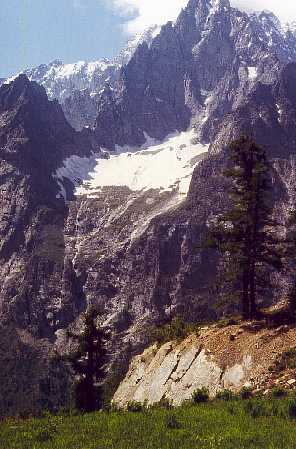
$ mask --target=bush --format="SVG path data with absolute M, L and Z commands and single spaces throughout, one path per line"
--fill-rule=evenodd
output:
M 292 348 L 288 351 L 284 352 L 281 356 L 270 369 L 272 371 L 279 373 L 287 369 L 296 369 L 296 348 Z
M 198 403 L 205 403 L 209 401 L 209 392 L 207 388 L 203 387 L 203 388 L 197 390 L 193 392 L 192 399 L 193 403 L 197 404 Z
M 216 398 L 216 399 L 220 400 L 227 401 L 233 400 L 235 396 L 231 390 L 226 389 L 217 393 Z
M 138 413 L 144 411 L 144 407 L 142 403 L 134 401 L 129 401 L 127 405 L 127 410 L 130 412 Z
M 293 399 L 289 401 L 288 406 L 288 414 L 290 418 L 295 419 L 296 419 L 296 399 Z
M 181 426 L 177 419 L 175 415 L 171 414 L 166 417 L 166 427 L 169 429 L 179 429 Z
M 160 344 L 163 344 L 170 341 L 175 340 L 180 340 L 184 339 L 189 335 L 194 333 L 198 333 L 198 329 L 199 329 L 197 324 L 191 324 L 186 322 L 180 317 L 174 317 L 170 323 L 160 326 L 153 327 L 149 330 L 151 342 L 156 342 Z
M 276 388 L 272 390 L 272 394 L 271 392 L 273 398 L 278 399 L 283 398 L 287 396 L 287 390 L 284 389 L 279 387 L 280 388 Z
M 239 393 L 239 395 L 242 400 L 246 400 L 251 398 L 253 394 L 253 389 L 250 387 L 243 387 Z
M 217 327 L 219 328 L 223 328 L 231 326 L 238 325 L 239 323 L 239 321 L 237 319 L 233 318 L 226 318 L 228 317 L 220 319 L 217 323 Z

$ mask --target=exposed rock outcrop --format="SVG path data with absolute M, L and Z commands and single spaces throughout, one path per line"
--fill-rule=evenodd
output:
M 150 347 L 142 354 L 134 358 L 130 365 L 129 371 L 113 397 L 113 402 L 120 407 L 125 407 L 129 402 L 136 401 L 150 405 L 165 399 L 175 405 L 180 405 L 185 401 L 190 399 L 195 390 L 206 387 L 213 398 L 219 390 L 229 389 L 237 393 L 243 386 L 266 392 L 275 385 L 283 384 L 287 388 L 293 388 L 293 373 L 287 373 L 281 372 L 279 376 L 284 382 L 275 379 L 271 369 L 275 361 L 279 359 L 284 352 L 295 346 L 296 340 L 296 329 L 282 328 L 271 330 L 264 329 L 258 330 L 246 325 L 242 327 L 237 325 L 219 329 L 215 327 L 202 328 L 198 335 L 193 335 L 181 342 L 169 342 L 159 347 L 155 345 Z

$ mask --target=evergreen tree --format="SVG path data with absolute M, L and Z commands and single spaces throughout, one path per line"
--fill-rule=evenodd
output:
M 284 251 L 285 249 L 285 259 L 287 271 L 290 281 L 290 286 L 288 294 L 289 308 L 292 320 L 295 321 L 296 315 L 296 211 L 294 208 L 290 214 L 287 224 L 287 233 L 286 237 Z
M 71 334 L 71 336 L 77 343 L 78 347 L 76 351 L 71 357 L 70 361 L 75 374 L 78 378 L 75 387 L 75 396 L 76 408 L 83 411 L 90 412 L 100 408 L 102 404 L 101 391 L 100 384 L 104 377 L 105 373 L 104 367 L 106 362 L 106 349 L 107 335 L 104 330 L 97 326 L 96 321 L 98 315 L 96 311 L 92 310 L 85 313 L 83 320 L 83 329 L 80 335 L 75 335 Z
M 268 280 L 267 266 L 279 271 L 282 267 L 282 256 L 279 250 L 279 241 L 276 236 L 277 225 L 272 218 L 270 170 L 265 151 L 250 138 L 244 136 L 230 145 L 230 168 L 225 172 L 225 176 L 229 178 L 231 183 L 230 194 L 232 205 L 231 209 L 217 220 L 210 230 L 210 239 L 211 245 L 219 250 L 224 256 L 228 262 L 228 272 L 226 277 L 233 277 L 235 289 L 238 289 L 242 306 L 242 314 L 245 319 L 252 319 L 256 316 L 257 304 L 257 299 Z

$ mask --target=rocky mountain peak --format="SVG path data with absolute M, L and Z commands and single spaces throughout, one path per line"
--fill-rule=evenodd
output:
M 116 95 L 116 114 L 112 113 L 110 117 L 116 121 L 115 135 L 110 136 L 114 127 L 102 115 L 106 108 L 98 110 L 98 117 L 95 123 L 97 137 L 108 134 L 108 141 L 112 143 L 110 150 L 116 145 L 140 145 L 144 143 L 147 135 L 153 138 L 162 139 L 175 130 L 184 131 L 193 122 L 199 130 L 200 137 L 207 143 L 211 141 L 218 122 L 229 112 L 240 103 L 258 81 L 268 85 L 277 81 L 281 68 L 286 64 L 296 59 L 296 39 L 286 34 L 274 14 L 267 11 L 250 15 L 231 7 L 229 0 L 190 0 L 186 8 L 182 10 L 175 23 L 170 22 L 163 26 L 150 45 L 144 43 L 139 45 L 129 63 L 121 70 Z M 102 123 L 107 124 L 108 133 L 102 131 Z M 112 107 L 108 108 L 114 110 L 114 97 L 112 96 Z
M 39 185 L 45 184 L 44 191 L 50 190 L 49 181 L 55 169 L 61 165 L 64 159 L 73 155 L 88 156 L 96 149 L 92 142 L 91 136 L 87 130 L 80 133 L 75 131 L 66 120 L 62 109 L 57 100 L 49 101 L 45 89 L 37 83 L 28 79 L 26 75 L 20 74 L 13 82 L 0 86 L 0 138 L 4 138 L 2 150 L 3 154 L 8 153 L 13 154 L 19 158 L 19 168 L 22 172 L 25 167 L 38 178 L 43 169 L 47 176 L 40 180 Z
M 44 87 L 49 99 L 54 99 L 58 100 L 62 107 L 65 115 L 69 123 L 77 130 L 82 130 L 83 127 L 93 127 L 97 114 L 98 98 L 107 83 L 113 88 L 118 81 L 121 67 L 129 62 L 138 47 L 145 42 L 150 46 L 153 40 L 160 30 L 159 26 L 154 25 L 150 27 L 142 33 L 137 34 L 135 37 L 129 40 L 126 46 L 118 56 L 112 59 L 102 58 L 91 62 L 81 61 L 66 64 L 59 60 L 55 60 L 47 64 L 42 64 L 37 67 L 28 69 L 23 72 L 31 81 L 35 81 Z M 5 81 L 9 84 L 15 77 L 15 76 Z
M 119 54 L 119 55 L 114 58 L 114 62 L 117 62 L 121 66 L 126 65 L 129 61 L 139 46 L 145 42 L 149 46 L 150 46 L 154 38 L 159 34 L 161 27 L 157 25 L 152 25 L 142 32 L 138 33 L 128 41 L 125 47 Z
M 6 110 L 10 109 L 14 107 L 18 104 L 28 101 L 32 101 L 38 99 L 39 102 L 47 101 L 46 93 L 44 88 L 35 82 L 30 82 L 26 75 L 22 74 L 16 77 L 14 81 L 8 84 L 3 84 L 0 89 L 0 106 L 2 110 Z
M 282 28 L 281 22 L 277 16 L 271 11 L 267 10 L 263 10 L 263 11 L 256 13 L 255 14 L 259 20 L 263 23 L 273 24 L 278 30 L 281 30 Z
M 229 0 L 190 0 L 186 9 L 192 13 L 198 18 L 203 18 L 212 14 L 225 11 L 230 10 L 231 6 Z

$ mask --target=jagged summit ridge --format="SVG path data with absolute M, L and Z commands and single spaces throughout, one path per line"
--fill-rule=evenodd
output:
M 277 18 L 272 13 L 248 14 L 232 7 L 228 0 L 211 1 L 207 0 L 190 0 L 187 6 L 182 11 L 174 24 L 170 22 L 163 26 L 150 45 L 140 45 L 127 65 L 122 69 L 117 89 L 107 97 L 105 92 L 98 101 L 98 116 L 95 123 L 95 130 L 98 141 L 109 149 L 114 149 L 116 145 L 144 145 L 146 135 L 162 141 L 169 133 L 186 131 L 190 125 L 196 126 L 201 140 L 206 143 L 211 143 L 215 138 L 215 130 L 225 115 L 237 107 L 251 91 L 256 83 L 273 84 L 278 78 L 281 69 L 285 64 L 296 60 L 296 39 L 285 32 Z
M 23 72 L 31 81 L 36 81 L 45 88 L 49 99 L 57 99 L 62 106 L 67 119 L 74 128 L 80 130 L 85 126 L 92 126 L 96 117 L 97 101 L 98 97 L 106 85 L 113 87 L 118 81 L 121 67 L 129 61 L 138 46 L 145 42 L 150 45 L 153 39 L 159 31 L 159 26 L 152 26 L 142 33 L 137 34 L 135 37 L 128 41 L 127 45 L 115 59 L 109 59 L 105 58 L 90 62 L 82 61 L 66 64 L 59 60 L 55 60 L 48 64 L 43 64 L 37 67 L 28 69 Z M 4 82 L 9 83 L 14 80 L 16 76 L 13 76 Z

